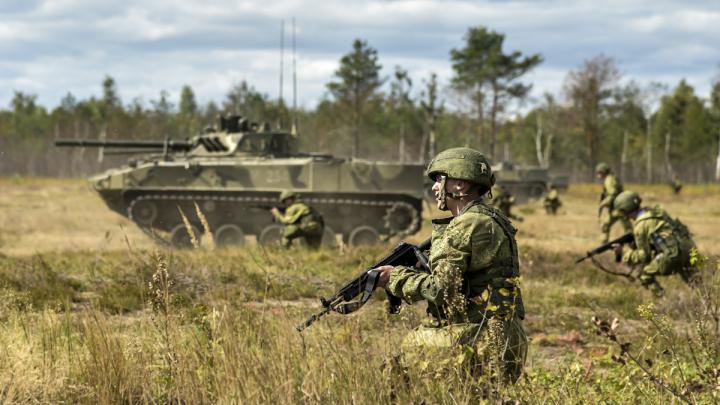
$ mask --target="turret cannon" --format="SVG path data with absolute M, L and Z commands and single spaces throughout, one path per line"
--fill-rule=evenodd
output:
M 185 141 L 168 140 L 162 141 L 132 140 L 100 140 L 78 139 L 55 139 L 55 146 L 66 147 L 96 147 L 119 148 L 136 148 L 140 151 L 150 149 L 154 149 L 176 151 L 188 151 L 194 146 L 193 142 Z

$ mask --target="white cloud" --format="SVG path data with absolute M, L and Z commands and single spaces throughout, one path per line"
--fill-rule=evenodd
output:
M 223 0 L 127 0 L 123 2 L 100 2 L 93 0 L 46 0 L 33 7 L 33 3 L 17 2 L 5 6 L 0 14 L 0 90 L 0 106 L 9 104 L 12 89 L 36 93 L 41 103 L 53 107 L 68 90 L 80 98 L 100 94 L 100 83 L 106 74 L 115 78 L 125 103 L 139 96 L 146 100 L 156 99 L 162 89 L 177 95 L 182 85 L 189 84 L 202 102 L 222 100 L 232 84 L 244 78 L 261 91 L 275 97 L 278 92 L 280 19 L 286 19 L 285 96 L 291 95 L 290 17 L 297 19 L 299 103 L 311 108 L 321 99 L 342 55 L 350 51 L 353 39 L 362 38 L 378 50 L 384 74 L 389 75 L 397 64 L 409 71 L 417 90 L 432 71 L 437 73 L 443 86 L 452 75 L 449 57 L 449 49 L 462 46 L 462 38 L 469 26 L 483 25 L 506 34 L 506 49 L 542 54 L 546 61 L 525 78 L 534 84 L 534 96 L 546 91 L 558 93 L 567 72 L 600 52 L 616 58 L 624 74 L 640 81 L 661 79 L 674 86 L 682 77 L 691 78 L 699 91 L 706 89 L 720 59 L 720 46 L 716 43 L 720 30 L 720 3 L 699 1 L 641 0 L 630 2 L 620 0 L 563 2 L 551 0 L 523 1 L 360 0 L 351 2 L 336 0 L 227 1 Z

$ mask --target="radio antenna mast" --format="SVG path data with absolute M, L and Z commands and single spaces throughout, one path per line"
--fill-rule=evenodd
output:
M 292 21 L 292 46 L 293 58 L 292 62 L 293 68 L 293 104 L 292 123 L 292 127 L 291 132 L 296 135 L 298 130 L 297 125 L 297 78 L 296 71 L 297 73 L 296 64 L 296 38 L 295 19 L 293 16 Z
M 279 84 L 279 98 L 278 100 L 279 104 L 278 106 L 281 112 L 282 111 L 283 103 L 283 84 L 284 62 L 284 18 L 281 22 L 280 48 L 280 61 Z M 280 117 L 278 123 L 281 127 L 282 121 Z

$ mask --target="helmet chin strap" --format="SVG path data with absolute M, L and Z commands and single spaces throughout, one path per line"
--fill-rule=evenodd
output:
M 439 203 L 438 208 L 443 211 L 448 211 L 449 209 L 447 205 L 447 198 L 451 198 L 457 200 L 468 196 L 471 194 L 468 192 L 472 191 L 473 187 L 469 188 L 466 192 L 457 192 L 459 193 L 448 192 L 446 189 L 446 184 L 447 176 L 443 175 L 442 174 L 440 184 L 440 190 L 435 200 Z
M 447 197 L 446 184 L 447 176 L 443 175 L 442 174 L 440 184 L 440 189 L 438 195 L 436 196 L 436 200 L 438 203 L 438 208 L 442 211 L 448 211 L 449 209 L 447 205 Z

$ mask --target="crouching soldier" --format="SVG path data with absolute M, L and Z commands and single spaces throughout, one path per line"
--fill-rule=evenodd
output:
M 324 221 L 322 216 L 313 208 L 299 200 L 298 194 L 289 190 L 281 192 L 279 199 L 280 203 L 286 206 L 285 212 L 281 213 L 279 209 L 273 207 L 271 211 L 276 220 L 284 225 L 282 233 L 281 243 L 283 247 L 290 247 L 294 239 L 300 238 L 304 239 L 308 247 L 315 249 L 319 248 L 321 243 L 324 229 Z
M 485 197 L 495 181 L 490 165 L 481 152 L 468 148 L 454 148 L 439 153 L 429 164 L 426 173 L 434 182 L 432 186 L 438 209 L 451 212 L 451 217 L 433 220 L 432 244 L 429 254 L 430 274 L 401 266 L 381 266 L 379 286 L 384 287 L 391 294 L 410 304 L 426 300 L 429 318 L 425 325 L 418 327 L 403 340 L 401 359 L 409 371 L 415 370 L 430 376 L 439 371 L 453 373 L 469 371 L 473 376 L 488 375 L 495 381 L 516 382 L 523 368 L 527 350 L 527 339 L 520 321 L 525 317 L 519 282 L 518 252 L 515 237 L 516 230 L 501 212 L 489 205 Z
M 501 185 L 496 186 L 492 187 L 491 192 L 492 197 L 491 201 L 492 205 L 502 212 L 505 217 L 522 222 L 523 218 L 512 213 L 512 208 L 516 202 L 515 197 L 511 194 L 507 188 Z
M 658 297 L 664 295 L 664 290 L 656 280 L 656 276 L 665 276 L 673 274 L 679 274 L 685 282 L 691 284 L 697 282 L 696 270 L 690 263 L 691 251 L 695 250 L 696 246 L 686 226 L 677 219 L 672 219 L 664 210 L 659 207 L 650 208 L 641 206 L 641 198 L 637 193 L 630 191 L 624 191 L 617 196 L 614 203 L 614 207 L 619 214 L 634 221 L 632 230 L 635 240 L 635 248 L 627 251 L 622 256 L 623 262 L 631 266 L 642 266 L 640 277 L 641 284 L 650 290 Z M 623 249 L 622 245 L 616 245 L 614 249 L 616 254 L 621 255 Z
M 548 192 L 544 199 L 543 204 L 547 214 L 556 215 L 557 211 L 562 204 L 560 200 L 558 191 L 554 184 L 555 183 L 550 183 Z

